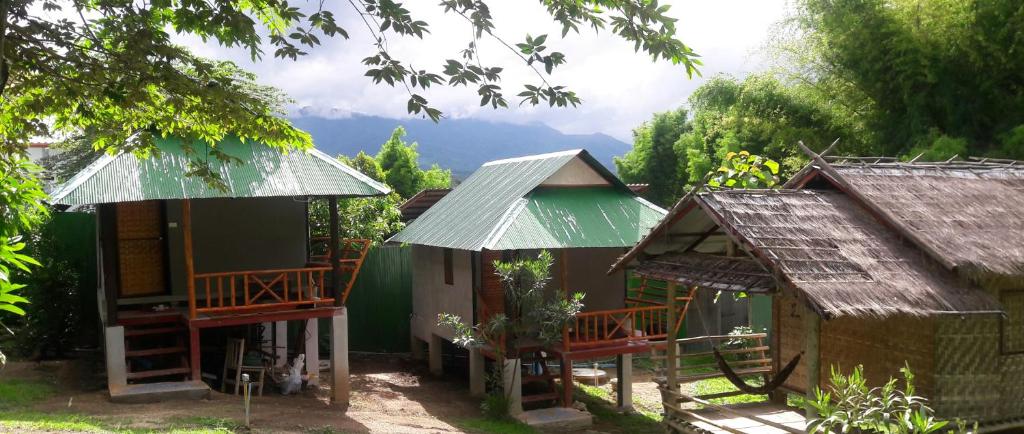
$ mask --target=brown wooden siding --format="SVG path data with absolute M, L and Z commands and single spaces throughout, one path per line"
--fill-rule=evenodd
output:
M 481 288 L 480 286 L 481 297 L 478 315 L 481 321 L 485 321 L 489 315 L 504 312 L 504 289 L 499 277 L 495 274 L 494 261 L 502 259 L 502 251 L 496 251 L 484 250 L 481 254 Z

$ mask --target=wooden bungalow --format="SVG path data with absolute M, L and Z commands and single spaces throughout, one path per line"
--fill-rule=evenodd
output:
M 221 374 L 221 365 L 200 366 L 207 348 L 225 352 L 225 340 L 200 342 L 201 332 L 215 328 L 259 324 L 275 326 L 276 366 L 286 363 L 286 321 L 303 321 L 308 324 L 305 351 L 312 381 L 319 370 L 316 330 L 317 318 L 331 318 L 331 361 L 333 398 L 348 401 L 346 298 L 369 243 L 338 239 L 337 199 L 387 194 L 388 188 L 315 149 L 284 154 L 265 145 L 228 138 L 217 144 L 218 149 L 239 160 L 234 162 L 208 161 L 221 186 L 211 185 L 201 178 L 189 175 L 192 160 L 209 154 L 204 142 L 187 142 L 173 137 L 156 140 L 160 152 L 142 160 L 129 153 L 103 156 L 53 192 L 51 201 L 58 206 L 93 206 L 96 212 L 99 283 L 97 291 L 101 321 L 105 330 L 105 352 L 109 392 L 114 401 L 134 401 L 175 396 L 206 396 L 210 390 L 202 381 L 204 373 Z M 328 256 L 338 260 L 318 262 L 309 256 L 308 207 L 310 200 L 328 200 L 332 233 Z
M 824 158 L 813 154 L 813 161 L 780 190 L 715 190 L 691 193 L 682 199 L 643 241 L 612 266 L 615 273 L 632 266 L 637 274 L 669 282 L 673 290 L 733 290 L 757 286 L 766 278 L 772 280 L 773 319 L 771 340 L 763 343 L 763 360 L 736 367 L 737 374 L 775 376 L 785 364 L 803 352 L 801 361 L 779 390 L 805 394 L 827 385 L 830 367 L 849 369 L 863 364 L 866 377 L 877 385 L 898 374 L 905 363 L 914 371 L 919 392 L 927 398 L 939 417 L 981 422 L 985 432 L 1024 425 L 1024 163 L 978 159 L 932 163 L 905 163 L 890 159 Z M 696 425 L 714 432 L 756 432 L 743 427 L 759 426 L 782 431 L 800 431 L 734 408 L 711 406 L 730 417 L 714 417 L 684 408 L 681 403 L 704 401 L 681 393 L 678 384 L 698 378 L 681 369 L 666 369 L 666 422 L 679 431 Z M 668 345 L 668 360 L 687 360 L 686 350 Z
M 629 375 L 629 354 L 647 350 L 649 341 L 665 335 L 665 327 L 655 328 L 654 321 L 664 327 L 664 306 L 630 303 L 626 296 L 626 278 L 623 272 L 605 275 L 600 264 L 609 264 L 631 247 L 664 215 L 664 210 L 640 198 L 583 149 L 488 162 L 389 241 L 413 245 L 413 312 L 411 320 L 414 352 L 421 349 L 424 341 L 428 344 L 431 371 L 442 372 L 442 340 L 451 340 L 453 331 L 438 325 L 438 313 L 453 313 L 474 325 L 505 309 L 505 292 L 494 271 L 494 262 L 549 249 L 555 257 L 551 290 L 585 293 L 584 308 L 558 348 L 538 349 L 537 361 L 544 362 L 541 352 L 561 363 L 561 374 L 545 373 L 522 376 L 524 383 L 536 382 L 550 386 L 559 375 L 563 384 L 571 386 L 571 361 L 618 357 L 619 372 Z M 484 357 L 490 353 L 473 351 L 470 360 L 471 393 L 484 393 Z M 551 387 L 542 387 L 543 393 L 522 395 L 523 402 L 555 402 L 560 396 Z M 572 388 L 564 386 L 563 405 L 571 405 Z M 625 326 L 634 323 L 641 325 L 635 330 Z M 624 404 L 630 404 L 626 389 Z

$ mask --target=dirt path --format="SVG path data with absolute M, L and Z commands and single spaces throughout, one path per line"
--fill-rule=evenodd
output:
M 479 403 L 468 396 L 466 383 L 456 378 L 432 378 L 420 363 L 396 357 L 357 357 L 352 358 L 353 392 L 351 406 L 347 409 L 329 403 L 329 391 L 324 389 L 308 390 L 297 396 L 282 396 L 272 391 L 254 399 L 253 420 L 254 431 L 294 433 L 313 432 L 349 432 L 428 433 L 462 432 L 457 426 L 459 421 L 480 417 Z M 103 383 L 83 380 L 83 376 L 96 378 L 74 362 L 48 362 L 40 364 L 13 361 L 0 375 L 7 377 L 46 381 L 55 385 L 56 392 L 52 397 L 31 406 L 31 410 L 46 412 L 67 412 L 99 417 L 106 421 L 133 428 L 160 428 L 172 421 L 205 418 L 242 420 L 243 412 L 240 397 L 214 392 L 210 400 L 199 401 L 171 401 L 148 404 L 114 404 L 108 401 Z

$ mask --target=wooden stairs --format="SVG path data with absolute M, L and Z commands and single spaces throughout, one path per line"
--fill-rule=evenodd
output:
M 145 383 L 157 381 L 177 380 L 181 381 L 189 379 L 190 371 L 188 352 L 188 331 L 180 315 L 161 315 L 143 319 L 138 317 L 125 325 L 125 341 L 124 345 L 127 368 L 127 377 L 129 384 Z
M 546 354 L 542 351 L 538 350 L 521 355 L 521 360 L 524 366 L 522 370 L 522 405 L 538 408 L 548 407 L 555 403 L 560 402 L 560 395 L 555 386 L 555 380 L 559 378 L 559 374 L 551 371 L 548 365 L 548 360 L 556 360 L 557 358 L 550 354 Z

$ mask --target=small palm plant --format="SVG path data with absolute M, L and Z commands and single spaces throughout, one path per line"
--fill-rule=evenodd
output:
M 815 388 L 815 400 L 809 403 L 818 412 L 818 417 L 809 423 L 807 431 L 811 433 L 890 433 L 894 434 L 967 433 L 966 423 L 959 421 L 952 422 L 935 418 L 933 410 L 927 405 L 927 399 L 916 395 L 916 390 L 913 384 L 914 376 L 908 365 L 901 369 L 905 386 L 899 390 L 897 379 L 892 378 L 882 387 L 868 388 L 863 372 L 863 366 L 858 364 L 849 375 L 845 375 L 835 366 L 831 367 L 830 392 Z M 972 431 L 977 432 L 977 424 Z

